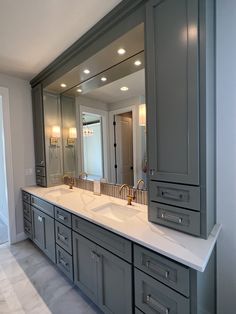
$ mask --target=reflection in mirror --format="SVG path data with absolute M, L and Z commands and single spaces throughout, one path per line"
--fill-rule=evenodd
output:
M 62 142 L 63 170 L 65 175 L 80 177 L 82 173 L 86 173 L 89 180 L 102 180 L 110 183 L 121 184 L 125 183 L 132 186 L 136 186 L 137 181 L 142 178 L 146 184 L 147 159 L 146 154 L 146 120 L 144 55 L 143 24 L 140 24 L 84 62 L 47 87 L 47 91 L 60 93 L 62 121 Z M 122 46 L 127 51 L 122 57 L 117 52 Z M 85 75 L 84 69 L 89 69 L 90 73 Z M 67 87 L 63 89 L 61 83 L 65 83 Z

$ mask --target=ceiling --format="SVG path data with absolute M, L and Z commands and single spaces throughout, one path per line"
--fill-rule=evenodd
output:
M 127 99 L 139 96 L 145 96 L 145 70 L 143 69 L 138 71 L 111 83 L 99 88 L 89 92 L 84 95 L 86 97 L 98 100 L 103 102 L 107 104 L 117 103 Z M 123 92 L 119 89 L 123 86 L 127 86 L 130 90 Z
M 10 75 L 29 80 L 41 71 L 66 49 L 70 46 L 85 33 L 113 8 L 118 4 L 121 0 L 60 0 L 42 0 L 38 1 L 26 0 L 0 0 L 0 72 Z

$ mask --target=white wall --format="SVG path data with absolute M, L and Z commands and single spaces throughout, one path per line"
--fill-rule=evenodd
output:
M 0 86 L 5 87 L 9 89 L 10 115 L 11 138 L 12 142 L 13 175 L 14 183 L 15 209 L 17 240 L 24 238 L 23 229 L 23 217 L 21 195 L 20 187 L 35 184 L 34 157 L 33 132 L 32 117 L 31 88 L 29 82 L 2 74 L 0 72 Z
M 217 269 L 218 289 L 217 293 L 218 309 L 218 314 L 232 314 L 236 313 L 236 273 L 235 269 L 236 265 L 236 0 L 217 0 L 217 216 L 218 222 L 222 223 L 223 227 L 217 246 Z
M 0 218 L 7 226 L 8 224 L 8 213 L 7 194 L 7 188 L 6 175 L 5 158 L 4 139 L 3 119 L 2 102 L 2 97 L 0 94 L 0 176 L 1 180 L 0 185 Z

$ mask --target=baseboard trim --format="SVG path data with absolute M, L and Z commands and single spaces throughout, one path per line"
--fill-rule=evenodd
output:
M 16 235 L 16 239 L 15 243 L 25 240 L 27 237 L 24 232 L 22 232 Z

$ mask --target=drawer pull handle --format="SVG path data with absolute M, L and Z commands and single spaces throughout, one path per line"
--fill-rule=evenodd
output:
M 58 219 L 65 221 L 66 219 L 66 217 L 60 214 L 58 214 Z
M 43 221 L 43 217 L 39 216 L 38 217 L 38 221 L 41 222 Z
M 161 194 L 162 198 L 174 200 L 179 201 L 183 201 L 183 194 L 176 194 L 176 195 L 171 193 L 167 191 L 162 191 Z
M 147 304 L 148 304 L 155 309 L 157 309 L 160 314 L 169 314 L 169 309 L 164 306 L 156 300 L 149 294 L 148 296 L 147 294 L 146 300 Z
M 57 234 L 59 239 L 63 241 L 67 241 L 67 237 L 64 236 L 58 232 L 58 234 Z
M 169 275 L 169 271 L 168 271 L 164 269 L 160 266 L 159 267 L 156 265 L 155 264 L 157 272 L 162 273 L 163 273 L 163 277 L 167 279 L 168 279 Z M 148 260 L 147 259 L 146 264 L 145 262 L 147 268 L 149 269 L 151 268 L 150 265 L 150 261 Z
M 66 263 L 62 258 L 59 260 L 59 263 L 63 265 L 65 267 L 69 266 L 68 265 L 67 261 Z
M 181 224 L 183 223 L 183 219 L 180 217 L 176 216 L 163 213 L 162 212 L 161 217 L 162 219 L 176 223 Z
M 155 173 L 155 169 L 150 169 L 149 172 L 149 173 L 152 177 Z

